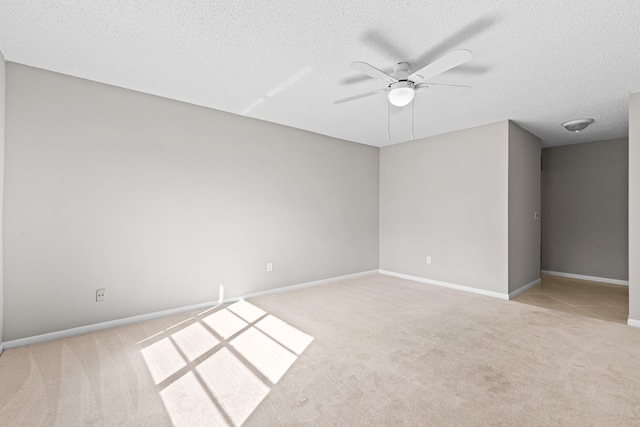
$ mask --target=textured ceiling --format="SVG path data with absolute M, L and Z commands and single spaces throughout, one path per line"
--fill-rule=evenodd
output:
M 318 1 L 314 2 L 201 0 L 179 1 L 154 0 L 89 2 L 78 0 L 0 0 L 0 49 L 7 60 L 307 130 L 365 144 L 380 146 L 411 140 L 411 108 L 393 112 L 390 118 L 391 138 L 387 140 L 387 106 L 384 94 L 335 105 L 334 100 L 385 87 L 385 83 L 361 76 L 348 66 L 352 61 L 365 61 L 390 73 L 394 62 L 409 61 L 415 70 L 453 49 L 462 48 L 473 51 L 473 60 L 430 80 L 434 83 L 450 83 L 474 86 L 473 94 L 460 98 L 427 93 L 415 96 L 415 139 L 498 121 L 508 118 L 543 139 L 543 147 L 622 137 L 628 134 L 628 94 L 640 91 L 640 3 L 636 0 L 621 0 L 613 2 L 573 1 L 466 1 L 436 0 L 428 1 Z M 581 134 L 573 134 L 560 127 L 562 121 L 586 117 L 595 118 L 595 123 Z

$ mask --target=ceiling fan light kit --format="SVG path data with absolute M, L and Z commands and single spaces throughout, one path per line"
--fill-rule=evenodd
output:
M 389 85 L 388 98 L 390 103 L 395 106 L 402 107 L 408 105 L 413 99 L 415 95 L 415 83 L 408 81 L 398 81 L 400 82 L 393 83 Z
M 590 118 L 586 118 L 582 119 L 577 119 L 568 121 L 561 124 L 564 127 L 571 132 L 578 133 L 594 122 L 594 119 Z

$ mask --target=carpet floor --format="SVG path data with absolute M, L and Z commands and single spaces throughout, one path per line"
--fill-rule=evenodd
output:
M 59 426 L 94 425 L 117 426 L 292 426 L 296 425 L 341 426 L 399 425 L 438 426 L 637 426 L 640 419 L 640 329 L 587 317 L 376 274 L 258 298 L 197 312 L 185 313 L 75 337 L 5 351 L 0 358 L 0 426 Z

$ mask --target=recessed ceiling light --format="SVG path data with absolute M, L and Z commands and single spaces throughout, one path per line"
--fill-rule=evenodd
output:
M 580 119 L 572 120 L 562 123 L 563 127 L 572 132 L 577 133 L 583 130 L 588 126 L 594 122 L 594 119 L 589 118 Z

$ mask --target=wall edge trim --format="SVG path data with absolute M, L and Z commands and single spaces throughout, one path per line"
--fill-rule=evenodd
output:
M 378 273 L 409 280 L 453 289 L 473 293 L 496 298 L 507 300 L 509 299 L 509 294 L 484 290 L 467 286 L 429 279 L 385 270 L 380 269 Z
M 547 270 L 542 270 L 540 274 L 544 274 L 556 276 L 592 281 L 603 283 L 614 284 L 627 286 L 629 285 L 629 281 L 591 276 L 569 273 L 559 272 Z
M 539 284 L 543 281 L 539 278 L 509 293 L 509 300 L 511 300 L 515 298 L 526 291 Z

